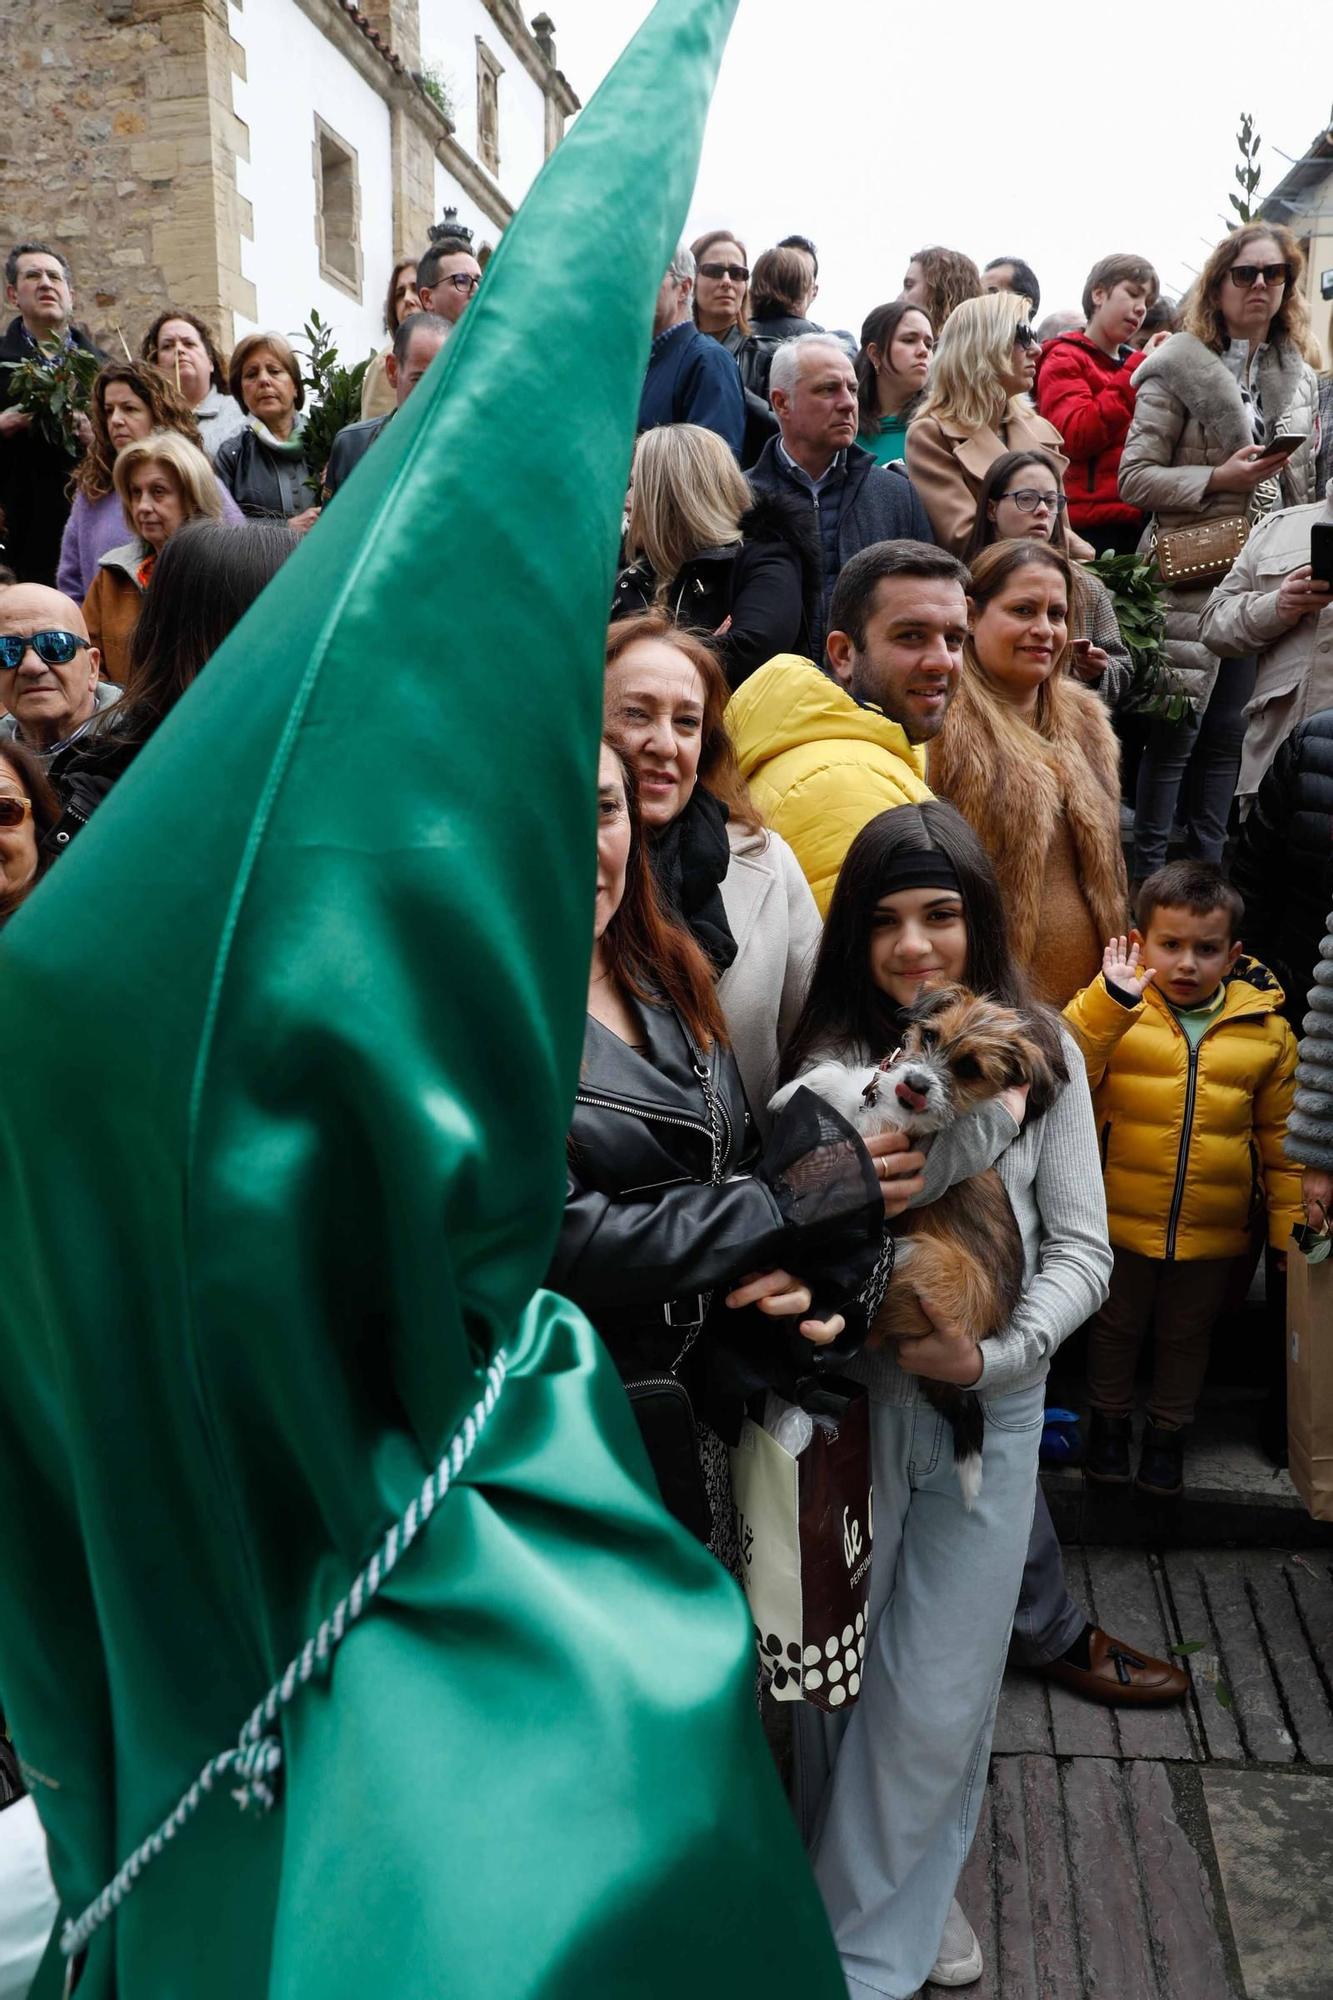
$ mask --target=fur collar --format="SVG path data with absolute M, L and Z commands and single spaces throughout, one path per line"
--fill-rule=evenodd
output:
M 1193 335 L 1181 331 L 1146 358 L 1136 376 L 1136 390 L 1156 378 L 1185 406 L 1189 414 L 1224 445 L 1227 456 L 1253 442 L 1252 424 L 1237 383 L 1220 356 Z M 1279 341 L 1270 346 L 1260 361 L 1260 384 L 1265 419 L 1271 433 L 1297 394 L 1306 365 L 1291 342 Z
M 1103 702 L 1094 692 L 1066 679 L 1062 685 L 1061 715 L 1052 735 L 1033 742 L 1031 755 L 1019 758 L 974 690 L 973 669 L 966 666 L 945 723 L 928 754 L 928 781 L 937 794 L 953 803 L 975 831 L 991 858 L 1002 892 L 1015 957 L 1025 966 L 1032 962 L 1041 925 L 1046 857 L 1062 808 L 1072 836 L 1081 884 L 1096 929 L 1103 938 L 1123 932 L 1126 921 L 1127 883 L 1119 833 L 1119 751 Z

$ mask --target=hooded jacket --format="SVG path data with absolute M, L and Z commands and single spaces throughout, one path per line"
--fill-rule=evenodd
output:
M 851 842 L 870 819 L 886 809 L 930 799 L 921 747 L 910 744 L 902 727 L 873 706 L 860 703 L 807 660 L 781 655 L 753 674 L 728 705 L 725 719 L 750 796 L 765 820 L 790 845 L 825 916 L 836 878 Z
M 1242 933 L 1248 947 L 1271 968 L 1287 992 L 1286 1017 L 1299 1034 L 1305 1007 L 1305 998 L 1328 911 L 1333 905 L 1333 710 L 1332 706 L 1302 722 L 1283 743 L 1244 821 L 1232 863 L 1231 878 L 1245 903 Z
M 100 651 L 102 676 L 116 683 L 124 683 L 129 663 L 129 648 L 142 605 L 144 588 L 137 575 L 152 551 L 142 539 L 136 536 L 103 554 L 82 606 L 90 640 Z
M 1141 511 L 1120 498 L 1118 482 L 1120 459 L 1134 411 L 1136 390 L 1131 375 L 1142 358 L 1136 351 L 1122 358 L 1110 356 L 1079 330 L 1057 336 L 1042 349 L 1035 389 L 1037 412 L 1060 433 L 1069 462 L 1065 478 L 1069 517 L 1075 527 L 1142 522 Z
M 1127 1007 L 1113 996 L 1101 975 L 1070 1002 L 1063 1013 L 1085 1056 L 1096 1116 L 1106 1192 L 1110 1241 L 1115 1246 L 1160 1262 L 1235 1258 L 1246 1252 L 1255 1215 L 1267 1207 L 1269 1244 L 1282 1251 L 1301 1216 L 1299 1173 L 1283 1156 L 1283 1136 L 1293 1096 L 1297 1044 L 1280 1013 L 1283 991 L 1266 966 L 1243 956 L 1226 979 L 1224 1003 L 1194 1049 L 1164 998 L 1150 986 L 1141 1002 Z
M 1191 334 L 1181 332 L 1150 354 L 1137 372 L 1135 411 L 1120 463 L 1119 488 L 1123 501 L 1152 515 L 1160 534 L 1212 520 L 1255 514 L 1263 505 L 1254 495 L 1207 491 L 1212 471 L 1254 440 L 1253 416 L 1223 358 Z M 1219 661 L 1203 639 L 1200 621 L 1213 587 L 1208 583 L 1166 589 L 1167 652 L 1181 687 L 1198 713 L 1206 709 Z M 1315 377 L 1294 345 L 1274 342 L 1259 361 L 1258 382 L 1268 436 L 1314 432 Z M 1279 479 L 1284 505 L 1313 500 L 1313 461 L 1310 443 L 1291 456 Z

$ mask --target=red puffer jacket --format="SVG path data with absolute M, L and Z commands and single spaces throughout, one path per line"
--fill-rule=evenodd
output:
M 1070 463 L 1065 479 L 1069 518 L 1075 528 L 1098 523 L 1141 521 L 1141 512 L 1119 499 L 1118 466 L 1134 412 L 1135 394 L 1129 371 L 1141 358 L 1136 354 L 1125 364 L 1108 356 L 1079 331 L 1056 336 L 1042 349 L 1035 389 L 1037 411 L 1060 431 Z

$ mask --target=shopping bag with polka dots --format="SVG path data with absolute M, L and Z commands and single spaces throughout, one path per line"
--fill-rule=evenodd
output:
M 761 1659 L 771 1673 L 772 1694 L 781 1701 L 803 1700 L 832 1713 L 849 1709 L 859 1694 L 866 1639 L 872 1541 L 872 1501 L 868 1401 L 863 1387 L 844 1378 L 825 1378 L 794 1405 L 769 1392 L 761 1419 L 747 1417 L 731 1460 L 742 1573 Z

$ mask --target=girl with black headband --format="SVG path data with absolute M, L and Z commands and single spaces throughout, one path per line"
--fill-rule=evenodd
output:
M 956 982 L 1024 1014 L 1060 1081 L 1044 1100 L 1011 1091 L 962 1117 L 930 1146 L 922 1202 L 996 1164 L 1024 1239 L 1025 1294 L 1007 1329 L 981 1346 L 957 1338 L 958 1329 L 897 1347 L 867 1350 L 841 1366 L 866 1384 L 871 1400 L 874 1538 L 869 1635 L 859 1702 L 849 1715 L 826 1715 L 805 1704 L 796 1709 L 796 1802 L 853 2000 L 906 2000 L 934 1973 L 954 1985 L 981 1975 L 981 1950 L 953 1896 L 979 1814 L 998 1693 L 1032 1524 L 1047 1369 L 1053 1351 L 1104 1299 L 1110 1266 L 1096 1137 L 1083 1061 L 1055 1017 L 1033 1002 L 1009 947 L 997 879 L 975 835 L 952 806 L 937 801 L 887 811 L 869 822 L 850 847 L 834 890 L 805 1008 L 782 1061 L 784 1081 L 827 1059 L 878 1063 L 898 1042 L 905 1013 L 929 987 Z M 982 1492 L 970 1510 L 962 1503 L 949 1424 L 918 1391 L 921 1378 L 976 1388 L 986 1415 Z

